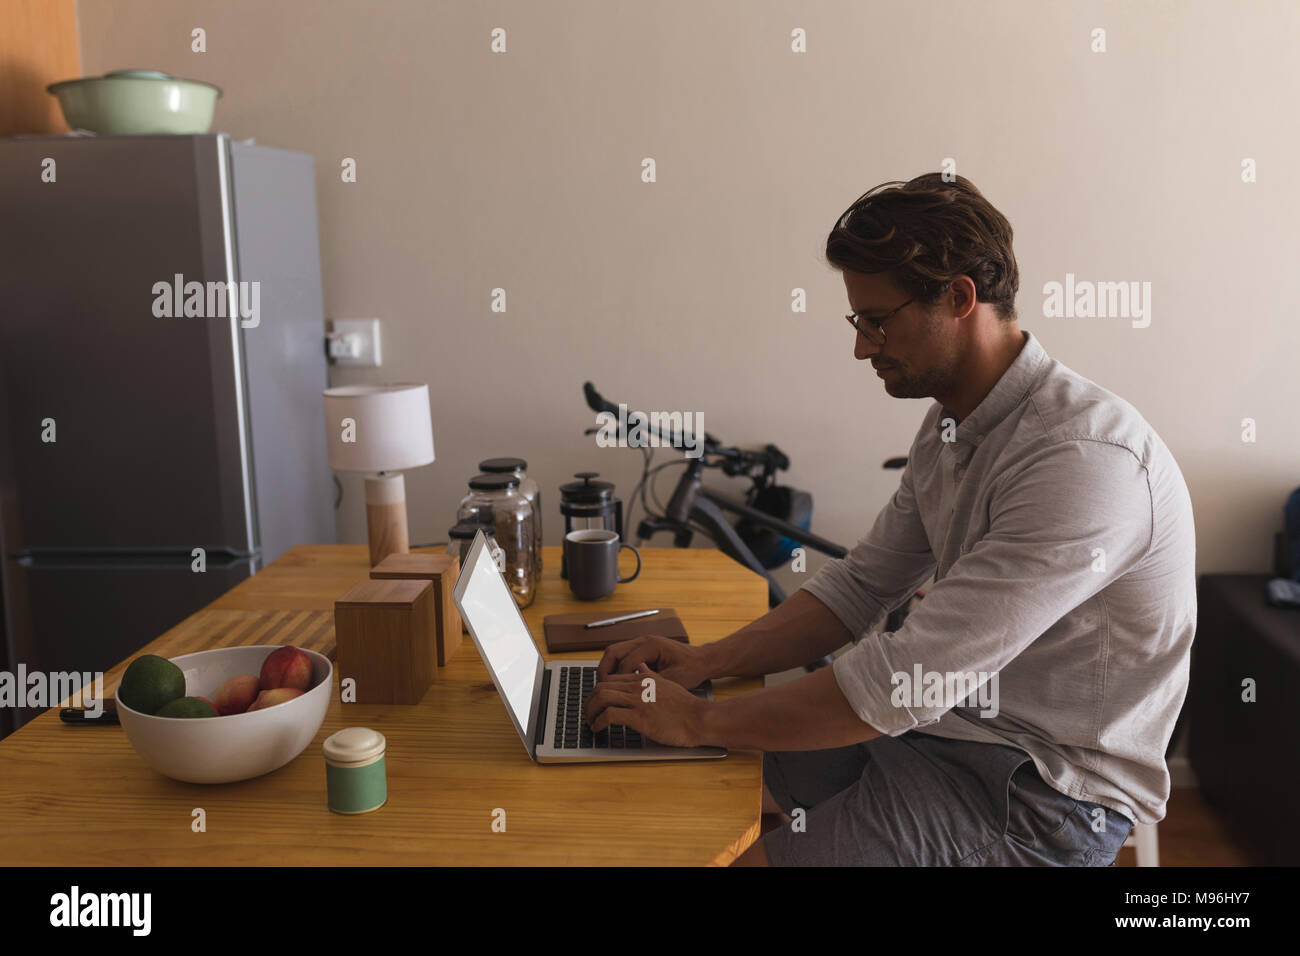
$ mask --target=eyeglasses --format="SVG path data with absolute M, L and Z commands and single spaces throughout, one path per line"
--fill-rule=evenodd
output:
M 852 312 L 844 317 L 854 327 L 857 332 L 865 337 L 874 345 L 882 345 L 885 341 L 885 333 L 882 327 L 884 322 L 915 300 L 913 297 L 879 318 L 872 318 Z

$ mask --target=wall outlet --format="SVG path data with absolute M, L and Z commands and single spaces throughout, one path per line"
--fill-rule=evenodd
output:
M 382 363 L 380 336 L 380 319 L 331 319 L 329 332 L 326 339 L 327 351 L 331 364 L 339 366 L 366 367 L 380 367 Z

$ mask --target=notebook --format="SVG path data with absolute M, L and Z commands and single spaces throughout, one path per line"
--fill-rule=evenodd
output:
M 644 635 L 658 635 L 689 643 L 689 638 L 681 621 L 674 609 L 665 608 L 655 615 L 598 628 L 586 629 L 584 624 L 632 613 L 638 609 L 608 609 L 597 612 L 586 612 L 548 615 L 543 619 L 545 642 L 550 653 L 603 650 L 609 645 Z

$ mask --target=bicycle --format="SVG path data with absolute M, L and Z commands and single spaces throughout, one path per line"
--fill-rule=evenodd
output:
M 801 544 L 833 558 L 844 558 L 848 549 L 808 530 L 811 514 L 811 495 L 776 483 L 776 473 L 789 469 L 789 459 L 776 445 L 768 444 L 761 451 L 745 450 L 725 445 L 706 431 L 702 443 L 673 429 L 666 438 L 647 421 L 633 418 L 643 413 L 626 412 L 627 426 L 637 426 L 661 447 L 700 448 L 698 456 L 671 461 L 651 468 L 652 452 L 646 443 L 640 446 L 644 456 L 642 475 L 630 498 L 628 527 L 638 493 L 645 516 L 635 527 L 638 547 L 659 533 L 672 532 L 674 547 L 689 548 L 697 532 L 710 539 L 722 552 L 764 578 L 768 583 L 769 607 L 777 607 L 787 596 L 770 571 L 788 561 L 795 547 Z M 719 469 L 728 477 L 745 477 L 751 484 L 742 502 L 702 485 L 704 469 Z M 654 487 L 654 478 L 663 468 L 686 465 L 666 506 L 660 502 Z M 591 411 L 609 413 L 619 420 L 620 407 L 604 399 L 590 381 L 583 384 L 584 397 Z M 912 600 L 925 597 L 921 590 L 887 617 L 886 630 L 896 630 L 904 621 Z M 807 499 L 799 525 L 771 513 Z M 907 465 L 905 456 L 885 460 L 885 469 L 898 469 Z M 661 513 L 654 513 L 646 499 L 647 489 Z M 627 441 L 620 423 L 620 446 Z M 726 513 L 738 518 L 733 526 Z M 584 434 L 593 434 L 601 430 L 593 427 Z

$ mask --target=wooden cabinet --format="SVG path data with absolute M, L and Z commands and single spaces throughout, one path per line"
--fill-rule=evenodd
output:
M 45 87 L 57 81 L 76 78 L 81 75 L 75 0 L 0 0 L 2 27 L 0 31 L 0 137 L 27 134 L 60 134 L 68 131 L 56 99 L 45 91 Z

